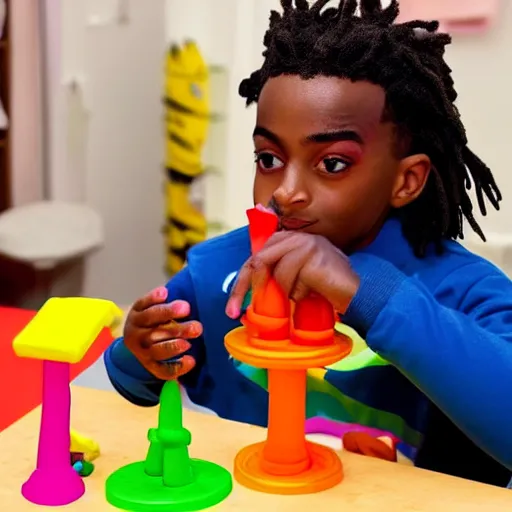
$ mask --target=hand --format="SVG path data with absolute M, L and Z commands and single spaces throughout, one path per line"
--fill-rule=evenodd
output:
M 312 293 L 319 294 L 331 303 L 336 311 L 344 313 L 359 288 L 359 278 L 351 268 L 347 257 L 324 237 L 300 232 L 282 231 L 273 235 L 262 250 L 247 260 L 240 272 L 232 291 L 226 307 L 226 314 L 231 318 L 239 318 L 244 297 L 251 287 L 255 289 L 265 283 L 271 274 L 290 299 L 297 302 Z
M 165 303 L 168 293 L 166 287 L 160 287 L 138 300 L 133 306 L 128 315 L 124 330 L 124 342 L 127 347 L 147 370 L 158 378 L 164 380 L 173 380 L 190 371 L 195 365 L 194 357 L 187 355 L 179 357 L 191 347 L 188 340 L 198 338 L 202 333 L 202 325 L 199 321 L 176 322 L 190 315 L 190 305 L 184 301 L 174 301 L 170 303 Z

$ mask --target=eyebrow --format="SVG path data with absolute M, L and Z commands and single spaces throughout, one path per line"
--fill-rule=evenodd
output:
M 364 142 L 361 136 L 355 130 L 337 130 L 326 132 L 313 134 L 309 135 L 305 138 L 305 142 L 310 142 L 318 144 L 342 141 L 352 141 L 362 145 Z M 260 126 L 256 126 L 253 133 L 253 137 L 260 136 L 264 137 L 278 145 L 282 145 L 280 138 L 276 134 L 265 128 Z

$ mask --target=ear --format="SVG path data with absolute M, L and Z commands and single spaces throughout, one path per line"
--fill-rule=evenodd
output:
M 396 176 L 391 198 L 391 206 L 394 208 L 400 208 L 412 202 L 421 194 L 426 184 L 431 168 L 431 160 L 426 154 L 416 154 L 407 157 L 401 160 L 399 166 Z

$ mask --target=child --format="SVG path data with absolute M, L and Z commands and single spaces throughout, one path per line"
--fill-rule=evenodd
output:
M 247 292 L 271 272 L 290 297 L 296 300 L 313 292 L 325 296 L 340 313 L 341 321 L 364 338 L 369 348 L 359 347 L 352 360 L 310 374 L 308 384 L 308 417 L 320 416 L 381 431 L 403 440 L 417 466 L 506 487 L 512 467 L 512 282 L 490 263 L 464 249 L 455 240 L 462 237 L 464 221 L 484 239 L 467 192 L 472 181 L 480 209 L 485 214 L 485 197 L 498 210 L 501 196 L 488 167 L 468 148 L 465 131 L 454 103 L 456 95 L 449 68 L 442 58 L 450 36 L 437 33 L 438 23 L 418 21 L 397 25 L 398 1 L 383 9 L 378 0 L 361 0 L 359 15 L 356 0 L 341 0 L 338 8 L 326 8 L 327 1 L 282 0 L 283 13 L 271 12 L 263 66 L 240 84 L 240 94 L 250 103 L 258 103 L 254 142 L 257 167 L 254 185 L 254 202 L 269 206 L 279 215 L 281 229 L 260 253 L 251 259 L 246 227 L 195 247 L 189 252 L 188 265 L 166 285 L 138 300 L 130 311 L 123 338 L 116 340 L 105 355 L 106 367 L 115 388 L 132 403 L 147 407 L 157 404 L 163 380 L 178 377 L 194 403 L 210 408 L 224 418 L 266 426 L 268 401 L 265 374 L 231 359 L 222 344 L 226 333 L 238 326 Z

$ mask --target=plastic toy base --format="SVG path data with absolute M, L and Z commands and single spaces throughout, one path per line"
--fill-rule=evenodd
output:
M 272 341 L 266 341 L 250 338 L 247 329 L 242 326 L 231 331 L 225 337 L 225 346 L 229 353 L 236 359 L 259 368 L 286 370 L 292 370 L 314 368 L 321 368 L 332 364 L 346 357 L 352 349 L 352 341 L 346 336 L 336 336 L 331 344 L 326 346 L 300 346 L 292 343 L 288 340 Z
M 81 498 L 85 491 L 85 485 L 82 479 L 70 465 L 69 469 L 56 471 L 35 469 L 28 481 L 22 487 L 21 492 L 25 499 L 35 504 L 45 506 L 63 506 L 74 502 Z
M 341 461 L 335 452 L 329 448 L 313 443 L 306 443 L 311 460 L 310 468 L 295 475 L 287 476 L 278 476 L 262 471 L 261 464 L 265 443 L 263 442 L 243 448 L 236 457 L 234 475 L 236 480 L 242 485 L 256 491 L 272 494 L 288 495 L 309 494 L 324 491 L 338 485 L 343 479 L 343 469 Z
M 224 500 L 232 492 L 232 476 L 226 469 L 207 461 L 192 459 L 191 461 L 194 478 L 193 483 L 180 487 L 167 487 L 162 484 L 162 477 L 152 477 L 145 473 L 145 462 L 137 462 L 121 468 L 111 475 L 106 481 L 106 499 L 112 506 L 133 512 L 169 512 L 174 511 L 187 512 L 198 511 L 216 505 Z

